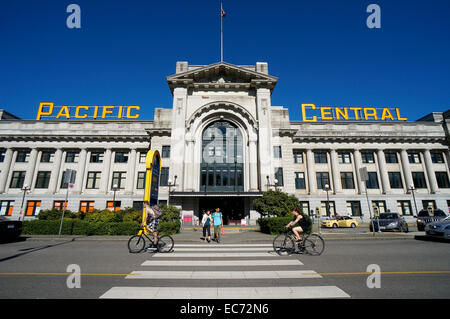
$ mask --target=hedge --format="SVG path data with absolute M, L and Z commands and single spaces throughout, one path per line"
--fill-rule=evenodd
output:
M 64 218 L 61 234 L 66 235 L 85 235 L 89 236 L 94 235 L 132 235 L 136 234 L 140 228 L 140 224 L 132 221 L 130 222 L 91 222 L 83 220 Z M 23 227 L 22 234 L 27 235 L 37 234 L 50 235 L 56 235 L 59 233 L 60 221 L 56 220 L 31 220 L 23 222 Z M 161 222 L 159 226 L 159 234 L 174 234 L 180 231 L 180 221 L 174 222 Z
M 290 216 L 286 217 L 271 217 L 261 218 L 257 220 L 257 224 L 258 223 L 260 227 L 260 231 L 264 233 L 271 234 L 275 235 L 284 232 L 285 228 L 286 225 L 293 220 L 293 216 Z M 312 231 L 313 223 L 309 216 L 305 216 L 311 220 L 309 229 L 305 232 L 309 233 Z

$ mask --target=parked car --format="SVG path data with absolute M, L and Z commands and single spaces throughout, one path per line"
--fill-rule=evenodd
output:
M 4 216 L 0 216 L 0 239 L 3 240 L 10 240 L 19 237 L 22 231 L 22 221 L 15 221 L 11 220 Z
M 447 217 L 439 221 L 430 223 L 425 226 L 425 229 L 426 235 L 439 238 L 450 239 L 450 216 Z
M 430 216 L 428 210 L 423 209 L 418 213 L 417 220 L 417 225 L 418 231 L 424 231 L 427 224 L 440 221 L 446 218 L 447 214 L 443 211 L 439 209 L 434 209 L 434 213 L 432 214 L 435 216 Z
M 341 227 L 348 227 L 353 228 L 358 226 L 359 224 L 357 220 L 349 216 L 338 216 L 336 217 L 325 220 L 324 219 L 321 223 L 321 227 L 330 227 L 334 228 Z
M 402 216 L 396 213 L 381 213 L 378 219 L 372 219 L 369 225 L 370 231 L 378 231 L 378 224 L 380 231 L 392 230 L 398 231 L 405 232 L 405 233 L 409 231 L 407 222 L 405 220 Z M 373 222 L 373 229 L 372 226 L 372 220 Z

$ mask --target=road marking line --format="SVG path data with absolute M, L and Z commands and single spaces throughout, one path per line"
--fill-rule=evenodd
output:
M 175 252 L 171 253 L 155 254 L 152 258 L 193 258 L 206 257 L 208 258 L 227 257 L 280 257 L 273 251 L 269 252 L 263 253 L 247 253 L 249 252 L 243 253 L 201 253 L 177 253 Z
M 312 278 L 323 278 L 314 271 L 310 270 L 298 270 L 290 271 L 135 271 L 130 274 L 131 276 L 127 276 L 126 279 L 289 279 Z
M 317 298 L 349 298 L 350 296 L 341 289 L 335 286 L 318 286 L 296 287 L 288 287 L 190 287 L 113 287 L 99 298 L 130 299 L 294 299 Z
M 215 247 L 219 248 L 226 247 L 273 247 L 273 245 L 271 244 L 221 244 L 216 246 L 212 246 L 216 244 L 213 243 L 209 244 L 204 243 L 206 244 L 176 244 L 175 243 L 174 248 L 183 247 Z
M 374 273 L 383 275 L 390 274 L 450 274 L 450 271 L 401 271 L 397 272 L 352 272 L 332 273 L 319 273 L 319 274 L 324 276 L 341 275 L 369 275 L 374 274 Z
M 207 251 L 205 252 L 212 251 L 217 252 L 222 250 L 223 251 L 240 251 L 244 252 L 244 251 L 248 252 L 259 251 L 268 251 L 272 250 L 273 252 L 273 246 L 269 246 L 271 247 L 254 247 L 250 248 L 244 247 L 243 248 L 237 247 L 206 247 L 198 248 L 192 247 L 176 247 L 174 248 L 174 252 L 196 252 Z
M 141 266 L 182 266 L 186 267 L 199 266 L 275 266 L 298 265 L 302 265 L 304 264 L 297 259 L 290 259 L 260 260 L 259 259 L 255 260 L 202 260 L 148 260 L 144 262 Z
M 0 275 L 19 275 L 32 276 L 36 275 L 49 276 L 64 276 L 73 275 L 73 273 L 72 272 L 64 273 L 22 273 L 16 272 L 18 273 L 0 273 Z M 131 274 L 123 274 L 105 273 L 80 273 L 81 276 L 127 276 Z

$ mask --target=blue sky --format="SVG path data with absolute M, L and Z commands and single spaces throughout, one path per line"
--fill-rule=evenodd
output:
M 258 61 L 268 61 L 270 74 L 278 77 L 279 81 L 272 96 L 272 105 L 288 107 L 291 120 L 301 120 L 300 103 L 313 103 L 317 105 L 346 106 L 400 107 L 402 116 L 415 120 L 431 112 L 450 110 L 450 1 L 444 0 L 370 0 L 277 0 L 222 0 L 227 15 L 224 21 L 224 61 L 234 64 L 253 65 Z M 191 64 L 211 64 L 220 61 L 220 0 L 127 0 L 54 1 L 40 0 L 1 0 L 0 5 L 0 107 L 24 119 L 35 119 L 40 101 L 51 101 L 58 105 L 141 105 L 140 120 L 152 120 L 154 107 L 172 107 L 172 98 L 165 77 L 174 73 L 176 61 L 187 61 Z M 69 29 L 66 25 L 66 6 L 76 2 L 81 8 L 81 29 Z M 381 7 L 381 29 L 368 29 L 366 8 L 373 2 Z

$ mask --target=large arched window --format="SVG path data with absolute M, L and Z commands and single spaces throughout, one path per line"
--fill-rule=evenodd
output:
M 205 128 L 202 134 L 202 149 L 201 180 L 200 182 L 202 191 L 243 191 L 243 148 L 242 135 L 239 129 L 231 123 L 226 121 L 218 121 L 211 124 Z

